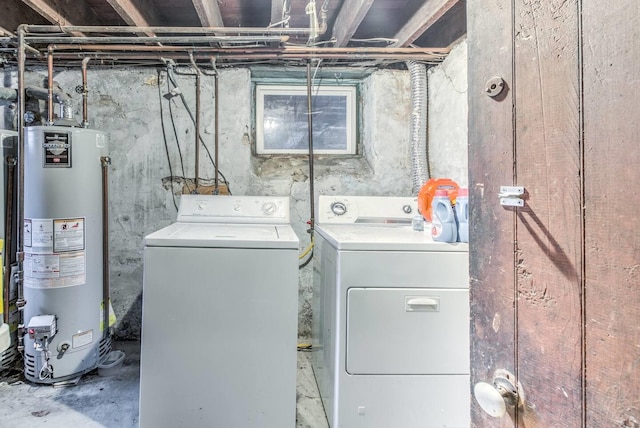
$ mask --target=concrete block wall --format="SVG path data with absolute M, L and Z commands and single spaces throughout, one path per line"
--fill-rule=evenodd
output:
M 171 180 L 167 158 L 168 151 L 174 176 L 194 177 L 195 142 L 193 122 L 177 96 L 168 101 L 162 97 L 168 93 L 166 73 L 150 68 L 107 69 L 95 67 L 89 62 L 89 126 L 107 132 L 112 163 L 110 170 L 110 234 L 112 303 L 117 316 L 116 337 L 124 339 L 139 338 L 141 324 L 143 236 L 174 222 L 176 215 L 174 197 L 178 202 L 182 180 Z M 362 88 L 361 152 L 355 157 L 318 157 L 315 162 L 315 194 L 328 194 L 409 196 L 411 192 L 410 125 L 410 93 L 408 72 L 398 70 L 380 70 L 365 78 Z M 220 70 L 219 93 L 219 165 L 234 195 L 282 195 L 291 197 L 293 226 L 301 241 L 301 251 L 309 243 L 306 222 L 310 219 L 308 162 L 304 156 L 284 156 L 258 157 L 253 154 L 252 90 L 250 69 L 242 68 Z M 451 176 L 466 184 L 466 116 L 454 118 L 448 114 L 446 126 L 465 127 L 446 140 L 446 147 L 433 147 L 445 143 L 439 138 L 431 145 L 432 167 L 440 176 Z M 311 316 L 312 274 L 311 265 L 299 271 L 299 336 L 306 339 L 310 336 Z M 202 79 L 202 138 L 213 156 L 214 128 L 213 78 L 205 75 Z M 74 90 L 81 80 L 79 69 L 56 70 L 54 79 L 64 91 L 73 95 L 77 118 L 81 120 L 81 98 Z M 443 91 L 452 91 L 459 97 L 460 86 L 444 87 L 449 78 L 466 74 L 466 63 L 458 59 L 444 74 Z M 177 76 L 177 81 L 191 109 L 195 113 L 194 76 Z M 214 178 L 213 167 L 205 151 L 200 152 L 200 178 Z M 13 106 L 5 101 L 0 107 L 1 126 L 11 129 Z M 28 70 L 26 85 L 42 86 L 47 70 Z M 0 71 L 4 85 L 16 87 L 15 70 Z M 431 71 L 430 93 L 437 93 L 433 88 L 441 74 Z M 439 113 L 430 111 L 430 139 L 437 128 L 432 124 Z M 169 101 L 174 118 L 174 125 L 170 118 Z M 448 99 L 452 98 L 445 93 L 437 95 Z M 178 147 L 182 154 L 183 172 Z M 451 114 L 461 114 L 460 108 Z

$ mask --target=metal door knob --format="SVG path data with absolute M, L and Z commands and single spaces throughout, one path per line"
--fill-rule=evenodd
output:
M 477 383 L 474 387 L 474 395 L 476 400 L 482 409 L 488 414 L 493 417 L 501 417 L 505 415 L 508 407 L 521 406 L 524 400 L 524 395 L 519 383 L 516 384 L 515 376 L 506 370 L 498 370 L 494 373 L 493 384 L 482 382 Z

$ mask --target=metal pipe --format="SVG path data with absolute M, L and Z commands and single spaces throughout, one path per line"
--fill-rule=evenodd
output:
M 7 171 L 7 180 L 5 193 L 6 197 L 5 227 L 4 230 L 5 236 L 4 251 L 4 272 L 3 279 L 4 283 L 3 294 L 3 307 L 4 323 L 9 324 L 10 290 L 10 279 L 12 258 L 11 254 L 13 242 L 12 243 L 13 229 L 13 199 L 14 195 L 13 191 L 14 185 L 14 171 L 17 159 L 12 156 L 8 156 L 6 160 L 8 166 Z
M 315 203 L 314 180 L 314 165 L 313 142 L 313 129 L 312 96 L 312 85 L 311 62 L 307 62 L 307 92 L 308 126 L 308 138 L 309 160 L 309 180 L 310 202 L 310 230 L 311 238 L 313 239 L 315 223 Z
M 110 293 L 109 256 L 109 219 L 108 202 L 109 196 L 108 173 L 108 168 L 111 163 L 111 158 L 107 156 L 100 157 L 102 169 L 102 212 L 103 232 L 102 236 L 103 244 L 103 322 L 104 339 L 110 337 L 109 326 L 109 308 Z
M 196 105 L 195 130 L 195 172 L 194 183 L 195 187 L 194 192 L 198 194 L 199 180 L 200 149 L 201 136 L 200 138 L 201 99 L 201 78 L 202 72 L 195 61 L 192 52 L 189 52 L 190 61 L 195 71 L 196 81 Z
M 356 55 L 379 54 L 387 54 L 400 55 L 404 54 L 419 55 L 439 55 L 444 57 L 450 52 L 450 48 L 388 48 L 366 47 L 349 47 L 331 48 L 309 47 L 252 47 L 220 48 L 208 46 L 194 46 L 189 48 L 189 52 L 204 52 L 233 55 L 234 54 L 249 54 L 270 53 L 293 54 L 311 54 L 316 55 L 335 54 Z M 181 46 L 132 45 L 124 44 L 113 44 L 109 45 L 91 44 L 57 44 L 55 43 L 50 46 L 57 51 L 72 50 L 134 51 L 155 52 L 185 52 L 185 48 Z
M 88 97 L 87 74 L 87 64 L 91 58 L 85 57 L 82 62 L 82 79 L 83 91 L 82 95 L 83 99 L 83 116 L 82 127 L 88 128 L 89 124 L 88 119 Z
M 28 37 L 28 41 L 32 43 L 66 43 L 73 44 L 94 43 L 98 44 L 103 43 L 129 43 L 134 44 L 157 43 L 182 43 L 190 45 L 194 43 L 210 43 L 214 42 L 229 43 L 233 42 L 242 43 L 264 42 L 281 43 L 287 42 L 290 36 L 197 36 L 147 37 L 142 36 L 138 37 L 71 37 L 49 36 Z
M 200 118 L 201 114 L 200 110 L 201 92 L 201 74 L 199 69 L 196 74 L 196 91 L 195 134 L 195 180 L 195 192 L 198 193 L 199 181 L 199 173 L 200 151 Z
M 11 101 L 16 101 L 18 97 L 18 93 L 16 89 L 2 87 L 1 89 L 0 87 L 0 100 Z
M 215 123 L 214 140 L 214 167 L 215 171 L 214 186 L 214 190 L 218 193 L 219 185 L 219 75 L 216 69 L 214 84 L 214 105 L 215 113 L 214 119 Z
M 427 112 L 428 108 L 427 87 L 427 77 L 426 66 L 421 63 L 413 61 L 408 61 L 407 66 L 410 73 L 411 89 L 411 119 L 410 134 L 412 171 L 412 194 L 417 195 L 423 185 L 430 177 L 428 158 L 427 135 Z
M 364 61 L 377 61 L 386 60 L 400 62 L 404 62 L 408 60 L 415 60 L 435 64 L 442 62 L 445 55 L 437 55 L 433 56 L 424 54 L 402 54 L 400 55 L 391 53 L 387 54 L 347 54 L 297 53 L 269 53 L 265 54 L 257 53 L 221 53 L 217 55 L 219 59 L 232 61 L 249 60 L 313 60 L 317 59 L 332 60 L 347 60 L 351 62 Z M 177 60 L 190 60 L 189 55 L 183 52 L 159 52 L 155 54 L 147 53 L 127 53 L 91 52 L 89 53 L 83 53 L 82 57 L 89 56 L 93 59 L 100 61 L 147 60 L 164 63 L 161 58 Z M 79 54 L 69 52 L 65 53 L 57 53 L 56 57 L 59 59 L 72 60 L 76 60 L 80 58 Z M 210 53 L 206 54 L 200 53 L 201 54 L 194 53 L 195 60 L 206 60 L 210 57 Z
M 27 97 L 30 97 L 43 100 L 48 100 L 49 94 L 49 90 L 44 88 L 26 87 L 24 92 Z M 67 94 L 63 91 L 59 89 L 54 89 L 52 92 L 53 98 L 53 102 L 60 104 L 70 103 L 72 101 Z
M 16 259 L 18 263 L 15 281 L 17 289 L 17 298 L 16 305 L 20 313 L 18 323 L 23 324 L 23 309 L 27 302 L 24 299 L 23 281 L 24 241 L 24 185 L 25 179 L 24 175 L 25 137 L 24 121 L 25 107 L 25 97 L 23 96 L 25 85 L 25 42 L 24 38 L 26 26 L 23 24 L 17 27 L 18 47 L 18 91 L 19 95 L 18 100 L 18 179 L 17 188 L 18 198 L 16 210 L 17 212 L 17 248 Z M 19 341 L 18 348 L 22 347 L 22 335 L 19 333 Z
M 48 108 L 48 118 L 47 125 L 53 125 L 53 50 L 51 46 L 49 46 L 48 51 Z M 21 116 L 18 120 L 22 120 Z M 22 95 L 25 92 L 21 92 Z
M 58 33 L 62 32 L 67 33 L 144 33 L 149 32 L 157 34 L 249 34 L 288 35 L 306 35 L 310 34 L 310 28 L 270 28 L 248 27 L 162 27 L 120 26 L 66 26 L 44 25 L 29 25 L 25 27 L 28 33 Z

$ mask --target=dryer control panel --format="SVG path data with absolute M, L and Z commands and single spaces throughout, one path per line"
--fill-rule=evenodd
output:
M 347 224 L 366 223 L 379 225 L 410 224 L 414 216 L 419 215 L 417 207 L 417 197 L 388 197 L 366 196 L 332 196 L 320 195 L 318 206 L 318 224 Z

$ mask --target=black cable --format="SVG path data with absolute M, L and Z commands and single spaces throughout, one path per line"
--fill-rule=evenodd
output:
M 195 118 L 188 105 L 184 96 L 181 91 L 178 94 L 182 102 L 194 125 L 195 125 Z M 203 146 L 213 166 L 215 167 L 215 163 L 209 149 L 204 142 L 201 135 L 199 141 Z M 224 174 L 218 168 L 218 173 L 222 179 L 223 184 L 225 184 L 230 195 L 232 194 L 230 188 L 229 183 Z M 171 66 L 167 64 L 167 74 L 170 81 L 175 88 L 179 88 L 175 80 L 171 74 Z
M 175 122 L 173 112 L 171 101 L 173 99 L 168 99 L 168 103 L 171 122 L 178 151 L 179 155 L 182 173 L 183 177 L 187 177 L 185 170 L 182 152 L 179 142 L 179 139 Z M 167 90 L 170 95 L 171 91 L 169 78 L 167 78 Z M 184 185 L 185 184 L 189 193 L 191 193 L 191 189 L 187 180 L 185 179 Z M 168 71 L 167 74 L 168 77 Z
M 162 98 L 163 100 L 160 84 L 161 73 L 160 69 L 157 70 L 158 80 L 158 88 L 159 100 L 161 119 L 161 125 L 164 143 L 170 175 L 170 189 L 173 200 L 174 207 L 178 212 L 178 208 L 174 192 L 173 191 L 173 171 L 171 163 L 165 127 L 164 120 L 162 102 Z
M 300 265 L 299 266 L 299 270 L 305 267 L 310 263 L 313 258 L 314 252 L 313 248 L 310 253 L 310 254 L 305 262 Z

